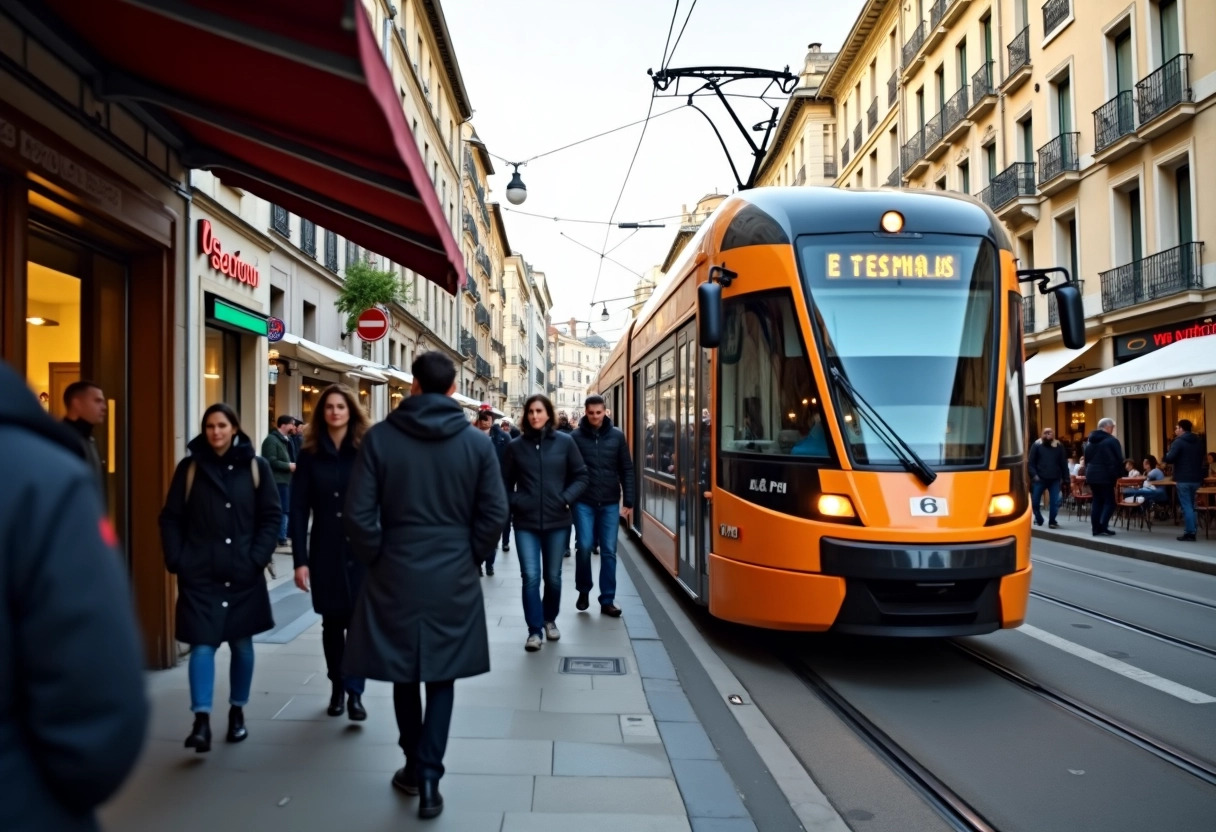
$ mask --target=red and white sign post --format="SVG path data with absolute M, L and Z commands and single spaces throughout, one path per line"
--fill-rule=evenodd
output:
M 366 310 L 359 315 L 356 330 L 359 337 L 363 340 L 369 342 L 374 342 L 384 338 L 389 329 L 389 318 L 385 311 L 375 306 Z

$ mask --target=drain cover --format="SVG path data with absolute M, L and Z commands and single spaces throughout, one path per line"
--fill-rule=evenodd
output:
M 559 672 L 567 674 L 594 675 L 626 675 L 625 662 L 623 658 L 617 657 L 562 657 L 559 667 Z

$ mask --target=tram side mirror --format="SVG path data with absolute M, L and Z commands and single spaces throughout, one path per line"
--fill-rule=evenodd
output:
M 1065 346 L 1070 349 L 1079 349 L 1085 346 L 1085 330 L 1084 315 L 1081 294 L 1075 284 L 1067 283 L 1053 290 L 1055 295 L 1062 336 Z
M 699 347 L 711 349 L 716 348 L 720 345 L 723 332 L 723 307 L 721 291 L 721 286 L 712 282 L 706 282 L 698 285 L 698 323 Z

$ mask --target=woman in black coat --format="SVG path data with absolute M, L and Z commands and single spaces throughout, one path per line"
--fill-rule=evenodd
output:
M 194 726 L 184 745 L 201 753 L 211 750 L 210 716 L 214 684 L 214 654 L 221 642 L 228 642 L 231 653 L 228 742 L 240 742 L 247 737 L 242 708 L 249 700 L 254 660 L 252 636 L 275 626 L 263 571 L 273 556 L 281 519 L 279 496 L 269 464 L 256 455 L 249 439 L 241 430 L 236 414 L 226 404 L 214 404 L 206 409 L 202 422 L 203 433 L 188 444 L 190 455 L 178 464 L 159 520 L 167 570 L 177 576 L 176 638 L 190 645 L 189 676 Z
M 338 717 L 347 709 L 351 720 L 362 721 L 368 716 L 361 700 L 366 680 L 356 676 L 343 676 L 341 669 L 352 612 L 365 574 L 365 567 L 355 559 L 344 530 L 342 515 L 347 489 L 360 441 L 368 427 L 368 420 L 350 387 L 336 383 L 325 389 L 315 407 L 292 481 L 290 522 L 296 585 L 305 592 L 311 591 L 313 608 L 322 618 L 322 643 L 332 692 L 327 714 Z M 311 536 L 308 535 L 310 514 L 312 519 Z
M 567 550 L 572 517 L 570 507 L 586 489 L 588 482 L 587 468 L 571 435 L 556 430 L 553 405 L 547 397 L 538 394 L 529 397 L 525 404 L 523 433 L 508 446 L 505 475 L 523 581 L 522 596 L 524 613 L 529 632 L 525 645 L 526 651 L 535 652 L 542 648 L 542 635 L 549 640 L 559 640 L 560 634 L 555 622 L 560 610 L 561 575 L 562 559 Z M 540 595 L 542 559 L 544 567 L 544 597 Z

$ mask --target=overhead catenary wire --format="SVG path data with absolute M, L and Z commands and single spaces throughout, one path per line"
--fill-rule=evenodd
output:
M 523 166 L 533 161 L 571 148 L 643 123 L 646 119 L 634 121 L 567 144 L 532 156 L 518 162 L 503 157 L 487 149 L 487 153 L 494 158 L 506 164 Z M 660 118 L 683 109 L 682 105 L 648 117 L 652 119 Z
M 503 210 L 514 214 L 557 222 L 564 222 L 595 225 L 612 225 L 613 223 L 601 220 L 566 218 L 546 215 L 523 211 L 513 207 L 501 206 Z M 684 214 L 678 214 L 637 220 L 638 223 L 651 223 L 666 220 L 683 218 Z
M 697 4 L 697 0 L 693 0 L 680 31 L 676 39 L 676 41 L 662 66 L 665 70 L 669 66 L 670 62 L 674 57 L 674 53 L 678 47 L 692 14 Z M 678 1 L 677 3 L 677 11 L 678 9 Z

